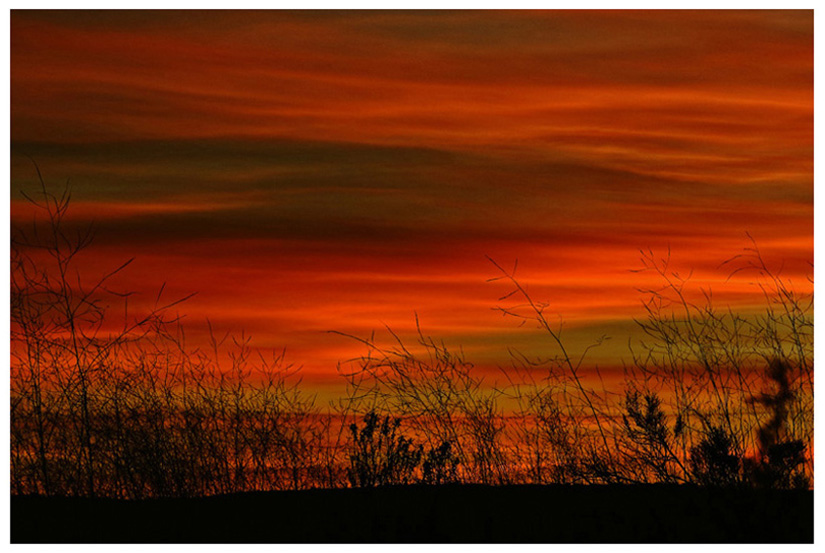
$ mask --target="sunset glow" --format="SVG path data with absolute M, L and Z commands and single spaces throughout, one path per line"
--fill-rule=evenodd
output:
M 811 291 L 813 252 L 813 11 L 623 12 L 578 11 L 342 12 L 11 12 L 11 220 L 23 224 L 32 213 L 21 193 L 38 186 L 33 159 L 51 186 L 71 181 L 73 195 L 69 218 L 76 225 L 96 224 L 96 241 L 83 257 L 84 272 L 98 276 L 134 256 L 135 260 L 116 280 L 117 289 L 136 291 L 133 309 L 149 307 L 165 282 L 164 298 L 197 295 L 180 306 L 191 346 L 205 344 L 208 319 L 218 332 L 246 332 L 260 348 L 286 349 L 288 361 L 304 367 L 305 383 L 322 386 L 335 382 L 337 363 L 364 354 L 363 345 L 329 330 L 364 337 L 389 327 L 402 336 L 413 336 L 417 316 L 423 331 L 462 348 L 468 360 L 489 371 L 509 362 L 508 346 L 541 356 L 554 351 L 541 332 L 494 311 L 508 287 L 488 279 L 500 276 L 488 257 L 510 269 L 518 259 L 518 278 L 565 323 L 574 352 L 606 333 L 614 338 L 590 354 L 597 365 L 620 368 L 641 310 L 639 289 L 655 286 L 654 274 L 640 273 L 639 249 L 665 255 L 699 287 L 713 288 L 718 304 L 746 311 L 764 300 L 751 272 L 729 277 L 736 265 L 719 265 L 756 243 L 766 261 L 801 292 Z

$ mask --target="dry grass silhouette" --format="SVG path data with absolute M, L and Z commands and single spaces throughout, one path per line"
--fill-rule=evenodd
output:
M 708 290 L 697 303 L 689 293 L 690 281 L 670 269 L 670 259 L 643 253 L 644 269 L 658 275 L 662 287 L 642 291 L 646 314 L 637 322 L 645 338 L 632 344 L 625 389 L 612 390 L 584 379 L 589 348 L 573 354 L 547 315 L 547 305 L 534 299 L 512 271 L 493 261 L 497 281 L 509 287 L 499 309 L 507 316 L 529 321 L 540 327 L 555 355 L 538 361 L 516 350 L 498 382 L 486 382 L 461 352 L 420 331 L 411 345 L 389 330 L 391 343 L 353 337 L 365 346 L 365 356 L 338 367 L 348 391 L 335 405 L 322 406 L 300 386 L 300 373 L 281 356 L 263 357 L 243 338 L 213 336 L 210 349 L 189 349 L 177 312 L 185 298 L 164 302 L 161 290 L 151 311 L 135 316 L 129 309 L 130 294 L 111 289 L 111 282 L 128 262 L 103 275 L 87 280 L 80 260 L 94 233 L 73 231 L 65 222 L 71 194 L 51 192 L 41 179 L 41 189 L 27 197 L 44 217 L 30 229 L 12 229 L 11 320 L 12 337 L 10 459 L 11 493 L 128 498 L 201 496 L 241 491 L 427 483 L 691 483 L 714 486 L 811 487 L 813 480 L 813 298 L 797 294 L 783 279 L 769 270 L 755 246 L 728 263 L 731 271 L 752 271 L 766 298 L 763 313 L 747 316 L 715 306 Z

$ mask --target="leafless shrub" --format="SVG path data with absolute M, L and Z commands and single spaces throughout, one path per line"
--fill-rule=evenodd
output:
M 555 463 L 552 470 L 558 480 L 591 483 L 608 483 L 621 481 L 620 476 L 615 470 L 614 450 L 610 433 L 611 421 L 617 417 L 616 407 L 610 400 L 611 393 L 603 386 L 599 390 L 585 383 L 583 376 L 583 365 L 589 350 L 609 338 L 602 336 L 576 357 L 569 351 L 562 337 L 562 324 L 551 324 L 548 314 L 549 304 L 536 301 L 516 277 L 516 266 L 510 271 L 490 259 L 500 274 L 489 282 L 504 281 L 511 289 L 500 301 L 516 299 L 522 303 L 495 308 L 505 316 L 534 323 L 548 338 L 554 353 L 545 359 L 530 360 L 524 354 L 513 352 L 516 367 L 520 367 L 509 380 L 517 400 L 522 417 L 537 425 L 535 433 L 531 435 L 521 432 L 522 439 L 527 438 L 527 450 L 537 462 L 532 472 L 541 482 L 544 477 L 540 448 L 542 440 L 551 445 L 555 455 L 563 460 Z M 540 387 L 532 374 L 537 368 L 545 373 Z M 596 367 L 595 374 L 601 379 Z
M 71 197 L 68 189 L 56 195 L 41 180 L 38 195 L 26 197 L 44 217 L 28 230 L 13 228 L 11 290 L 12 301 L 11 428 L 11 481 L 14 492 L 114 497 L 185 496 L 254 489 L 301 488 L 314 485 L 321 468 L 320 443 L 328 423 L 315 407 L 314 400 L 297 389 L 296 370 L 285 363 L 282 354 L 270 359 L 254 356 L 247 340 L 213 339 L 211 351 L 187 350 L 178 318 L 171 310 L 183 300 L 162 304 L 160 292 L 153 310 L 135 318 L 128 309 L 129 294 L 114 291 L 109 284 L 128 263 L 87 284 L 78 268 L 80 255 L 92 243 L 91 231 L 72 232 L 65 218 Z M 123 310 L 119 319 L 107 305 L 119 301 Z
M 465 361 L 462 352 L 455 353 L 439 342 L 423 334 L 419 326 L 416 348 L 408 348 L 398 336 L 388 329 L 395 342 L 392 346 L 380 346 L 374 338 L 364 339 L 352 337 L 367 346 L 368 354 L 353 361 L 354 368 L 340 367 L 340 371 L 350 385 L 347 404 L 355 412 L 376 410 L 399 415 L 404 419 L 416 436 L 431 450 L 449 442 L 459 464 L 459 480 L 466 482 L 501 483 L 507 479 L 507 459 L 502 443 L 503 417 L 499 401 L 501 393 L 494 389 L 483 387 L 483 378 L 474 374 L 472 364 Z
M 633 352 L 634 364 L 646 380 L 654 381 L 668 393 L 670 415 L 682 425 L 677 458 L 686 459 L 696 452 L 703 456 L 705 465 L 710 451 L 718 451 L 723 458 L 729 454 L 737 458 L 740 465 L 755 455 L 763 456 L 781 428 L 783 440 L 809 443 L 813 436 L 812 297 L 796 293 L 787 281 L 771 271 L 755 245 L 722 265 L 732 267 L 732 276 L 746 272 L 753 275 L 765 298 L 763 313 L 746 315 L 715 308 L 711 290 L 703 290 L 696 300 L 690 300 L 688 288 L 691 275 L 683 276 L 670 267 L 670 256 L 658 260 L 651 251 L 643 254 L 644 269 L 658 274 L 663 284 L 658 290 L 645 290 L 647 318 L 638 323 L 648 338 Z M 758 391 L 772 382 L 777 389 L 772 395 Z M 812 458 L 808 469 L 812 475 Z
M 812 476 L 812 458 L 807 454 L 813 434 L 812 317 L 812 298 L 793 291 L 789 283 L 770 271 L 755 246 L 722 265 L 741 265 L 732 272 L 754 271 L 767 303 L 762 314 L 747 315 L 715 308 L 711 290 L 689 291 L 691 274 L 684 276 L 671 268 L 670 257 L 658 258 L 651 252 L 643 253 L 643 270 L 653 272 L 663 282 L 660 288 L 642 290 L 647 318 L 636 321 L 646 337 L 632 346 L 625 391 L 594 387 L 582 376 L 583 362 L 589 349 L 574 357 L 563 342 L 560 325 L 552 325 L 547 316 L 548 304 L 537 302 L 511 272 L 493 263 L 511 289 L 502 299 L 520 298 L 522 303 L 498 308 L 504 315 L 534 322 L 547 336 L 556 353 L 542 360 L 532 360 L 520 353 L 514 353 L 515 367 L 508 372 L 508 395 L 516 401 L 516 416 L 522 422 L 514 431 L 516 447 L 531 481 L 636 482 L 695 482 L 711 484 L 742 482 L 746 466 L 752 466 L 751 473 L 774 486 L 802 485 Z M 769 393 L 757 391 L 772 383 L 775 390 Z
M 11 258 L 10 480 L 12 492 L 131 498 L 204 495 L 252 490 L 423 483 L 618 483 L 651 482 L 807 487 L 813 480 L 813 297 L 796 293 L 789 282 L 769 270 L 756 246 L 723 264 L 735 275 L 751 272 L 766 301 L 762 313 L 744 314 L 715 307 L 711 290 L 693 290 L 690 276 L 674 271 L 669 258 L 642 252 L 643 269 L 659 278 L 660 287 L 642 290 L 645 317 L 637 322 L 645 337 L 632 343 L 624 390 L 606 388 L 596 367 L 585 365 L 589 350 L 605 338 L 574 355 L 563 340 L 561 325 L 551 324 L 548 305 L 535 300 L 513 271 L 493 262 L 508 290 L 497 309 L 505 316 L 536 325 L 548 340 L 540 358 L 511 350 L 512 367 L 501 368 L 503 382 L 487 382 L 461 352 L 421 332 L 406 342 L 389 328 L 390 344 L 346 335 L 366 346 L 367 354 L 338 366 L 348 386 L 344 397 L 324 412 L 300 387 L 300 371 L 286 362 L 283 352 L 264 357 L 246 337 L 212 336 L 209 348 L 190 349 L 175 309 L 185 298 L 165 303 L 161 289 L 152 308 L 136 317 L 129 307 L 130 294 L 116 291 L 112 284 L 130 262 L 90 281 L 79 270 L 80 258 L 93 239 L 91 230 L 73 231 L 66 217 L 71 193 L 52 193 L 40 178 L 40 190 L 26 198 L 45 217 L 29 229 L 13 228 Z

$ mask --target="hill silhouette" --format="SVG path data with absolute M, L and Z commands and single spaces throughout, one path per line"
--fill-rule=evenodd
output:
M 805 490 L 730 489 L 672 485 L 600 486 L 515 486 L 441 485 L 245 493 L 195 499 L 153 499 L 137 501 L 77 498 L 11 497 L 11 542 L 16 543 L 487 543 L 809 543 L 813 541 L 813 491 Z

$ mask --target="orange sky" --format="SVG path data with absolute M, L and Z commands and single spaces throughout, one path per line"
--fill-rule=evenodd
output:
M 551 347 L 531 328 L 520 328 L 491 309 L 508 288 L 485 280 L 497 275 L 486 255 L 507 266 L 519 259 L 519 277 L 569 323 L 571 340 L 578 348 L 605 332 L 615 339 L 593 357 L 603 365 L 618 365 L 641 307 L 638 291 L 650 277 L 628 271 L 639 268 L 639 248 L 670 249 L 678 267 L 695 269 L 696 284 L 713 285 L 722 300 L 746 308 L 759 298 L 747 275 L 727 283 L 719 263 L 750 246 L 745 232 L 803 290 L 813 257 L 813 11 L 501 12 L 11 12 L 11 218 L 18 222 L 27 216 L 20 194 L 37 182 L 30 155 L 53 185 L 72 179 L 72 216 L 78 223 L 97 222 L 97 242 L 82 260 L 90 275 L 137 257 L 118 283 L 148 300 L 164 281 L 170 297 L 198 292 L 183 308 L 194 344 L 202 339 L 207 316 L 219 330 L 245 330 L 260 347 L 287 348 L 289 361 L 304 365 L 309 380 L 335 374 L 335 361 L 364 353 L 363 348 L 327 330 L 365 336 L 386 324 L 403 335 L 412 330 L 417 311 L 424 331 L 463 347 L 468 359 L 486 367 L 507 363 L 507 345 L 547 356 Z

